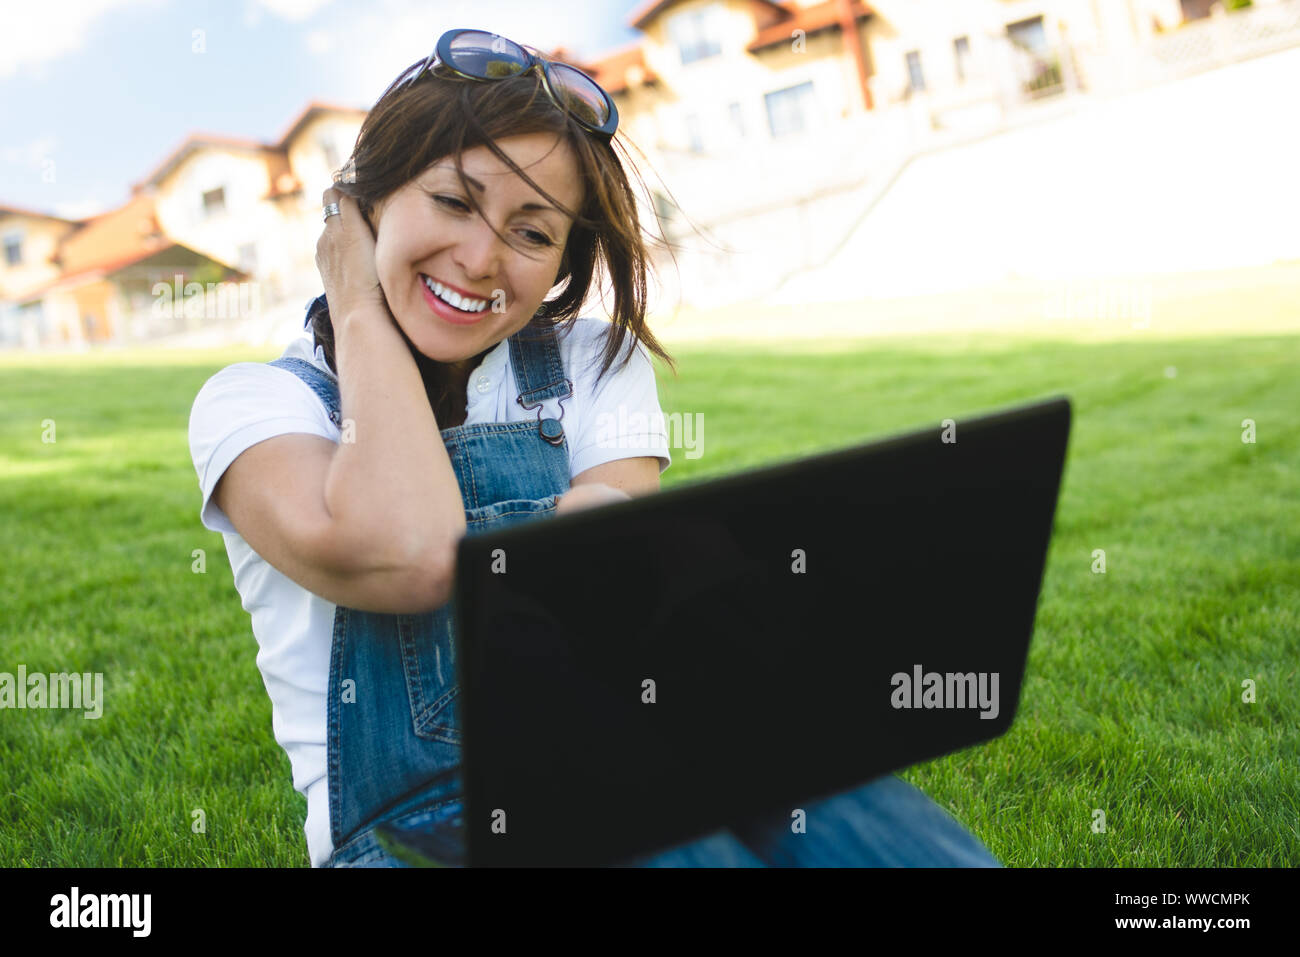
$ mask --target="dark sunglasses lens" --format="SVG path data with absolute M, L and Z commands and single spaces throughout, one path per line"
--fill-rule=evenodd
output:
M 609 119 L 609 111 L 606 99 L 600 87 L 582 72 L 564 64 L 552 63 L 550 69 L 555 94 L 571 112 L 589 124 L 598 128 L 603 126 Z
M 496 78 L 516 75 L 524 71 L 528 64 L 528 55 L 518 44 L 497 35 L 482 31 L 465 31 L 451 40 L 451 56 L 454 66 L 463 73 L 484 78 Z

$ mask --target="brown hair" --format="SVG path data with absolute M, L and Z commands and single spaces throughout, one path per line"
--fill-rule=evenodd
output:
M 613 147 L 618 137 L 606 144 L 582 128 L 568 113 L 557 108 L 546 94 L 537 71 L 488 83 L 468 80 L 436 70 L 412 83 L 406 82 L 423 64 L 413 64 L 387 88 L 364 119 L 351 157 L 335 177 L 334 188 L 355 199 L 368 222 L 375 205 L 441 159 L 452 156 L 465 195 L 476 214 L 483 213 L 465 178 L 459 154 L 478 145 L 484 145 L 542 195 L 573 217 L 556 285 L 567 280 L 560 294 L 544 302 L 522 333 L 526 336 L 539 335 L 573 323 L 587 295 L 599 263 L 611 279 L 614 302 L 598 379 L 610 370 L 629 334 L 677 373 L 673 359 L 651 333 L 646 322 L 646 272 L 650 263 L 631 184 Z M 570 210 L 539 187 L 495 143 L 498 138 L 531 133 L 557 134 L 576 158 L 584 188 L 581 209 Z M 459 401 L 445 365 L 422 355 L 407 338 L 437 420 L 446 422 Z M 307 318 L 331 368 L 335 369 L 333 330 L 323 297 L 315 303 Z M 629 348 L 620 368 L 632 357 Z

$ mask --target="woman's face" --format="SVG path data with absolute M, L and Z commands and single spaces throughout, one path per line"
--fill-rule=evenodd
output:
M 572 222 L 482 145 L 463 152 L 461 164 L 485 216 L 514 244 L 506 245 L 469 206 L 450 157 L 440 160 L 378 204 L 370 218 L 376 229 L 376 266 L 378 278 L 393 315 L 411 342 L 426 356 L 465 371 L 466 361 L 524 328 L 555 284 Z M 496 144 L 538 184 L 571 209 L 579 209 L 582 199 L 580 171 L 569 147 L 552 134 L 529 134 L 500 139 Z M 487 306 L 480 312 L 470 314 L 436 300 L 424 277 Z

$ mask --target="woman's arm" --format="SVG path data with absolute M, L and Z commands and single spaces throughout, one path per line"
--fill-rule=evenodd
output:
M 436 608 L 449 597 L 456 544 L 467 530 L 462 495 L 415 361 L 386 307 L 363 306 L 335 321 L 335 343 L 343 420 L 352 422 L 351 441 L 341 443 L 332 459 L 323 490 L 325 507 L 336 527 L 333 544 L 342 559 L 356 548 L 376 550 L 414 568 L 416 582 L 432 581 Z
M 659 490 L 660 467 L 658 458 L 641 456 L 616 460 L 587 469 L 573 478 L 570 490 L 557 499 L 556 514 L 627 500 L 633 497 Z
M 419 559 L 404 553 L 399 543 L 368 534 L 365 528 L 353 529 L 334 519 L 325 506 L 325 485 L 338 445 L 320 436 L 302 433 L 282 434 L 250 446 L 231 463 L 215 487 L 211 497 L 252 549 L 289 579 L 331 602 L 351 608 L 388 613 L 417 613 L 441 606 L 450 597 L 450 572 L 434 557 Z
M 227 468 L 212 497 L 252 548 L 278 570 L 323 598 L 351 608 L 392 613 L 423 612 L 443 605 L 450 598 L 456 545 L 467 529 L 461 493 L 417 367 L 374 276 L 374 238 L 354 201 L 330 188 L 324 199 L 340 203 L 341 215 L 332 217 L 318 245 L 317 260 L 330 302 L 344 431 L 340 445 L 315 435 L 278 435 L 248 448 Z
M 441 606 L 450 598 L 456 540 L 465 532 L 465 517 L 459 488 L 417 369 L 391 317 L 373 310 L 363 309 L 333 319 L 345 433 L 342 444 L 309 434 L 282 434 L 249 447 L 232 462 L 213 491 L 213 499 L 253 550 L 286 576 L 321 597 L 345 607 L 389 613 L 418 613 Z

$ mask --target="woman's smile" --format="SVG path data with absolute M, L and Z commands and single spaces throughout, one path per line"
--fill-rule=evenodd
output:
M 491 311 L 492 299 L 474 299 L 464 296 L 423 274 L 419 274 L 422 293 L 431 310 L 437 315 L 454 324 L 467 325 L 475 324 Z

